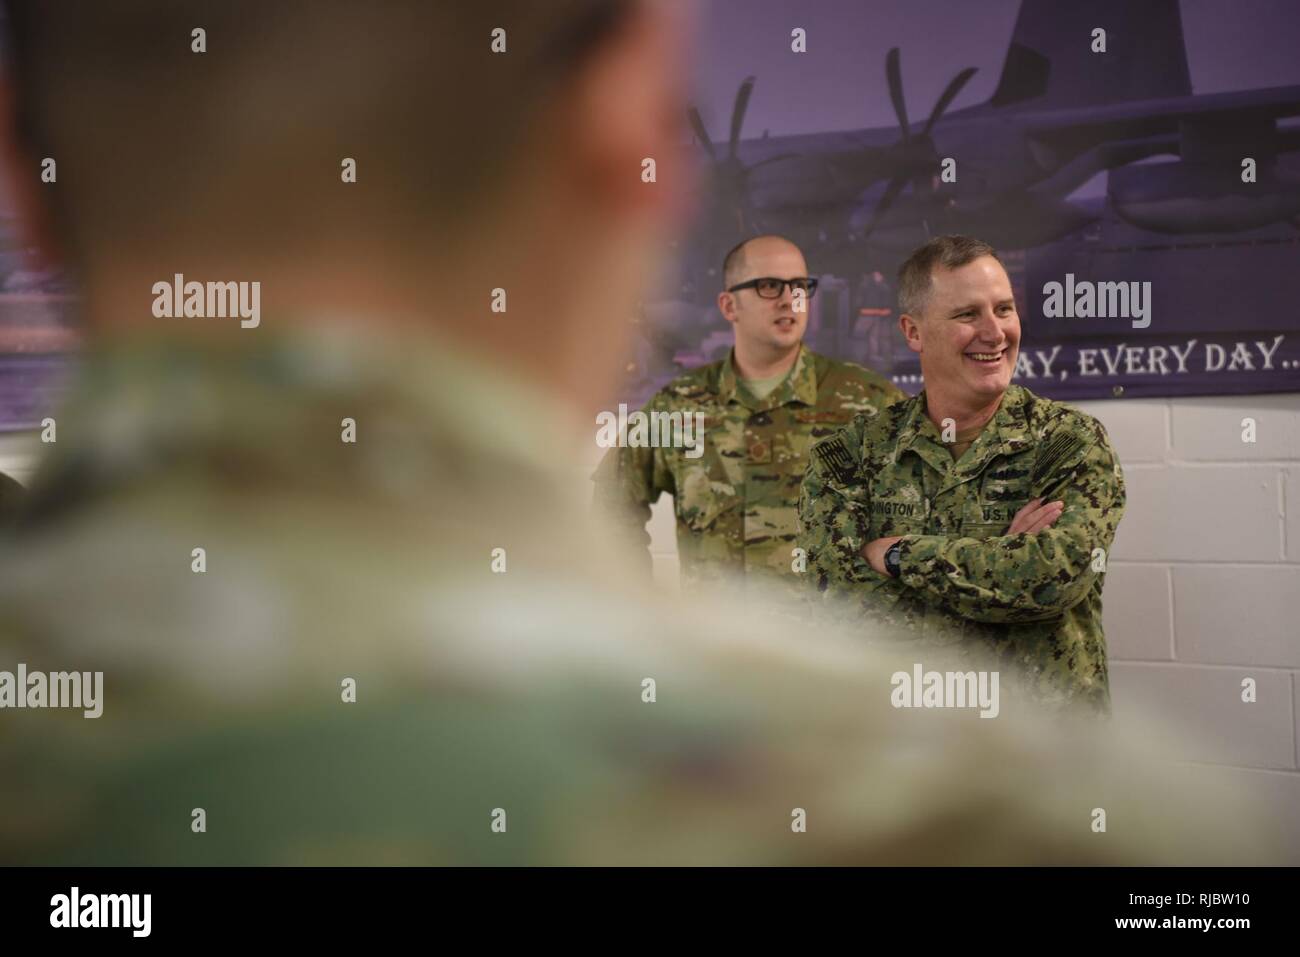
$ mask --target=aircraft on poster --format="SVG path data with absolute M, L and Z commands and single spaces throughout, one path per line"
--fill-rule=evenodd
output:
M 1266 300 L 1296 302 L 1300 293 L 1294 267 L 1279 277 L 1273 257 L 1256 253 L 1261 246 L 1281 246 L 1294 257 L 1300 217 L 1300 128 L 1287 122 L 1300 114 L 1300 85 L 1199 96 L 1192 93 L 1178 0 L 1112 1 L 1083 5 L 1023 0 L 996 90 L 986 102 L 958 110 L 948 109 L 976 71 L 959 69 L 921 120 L 905 94 L 899 48 L 888 51 L 882 85 L 863 96 L 888 96 L 898 121 L 893 127 L 745 139 L 745 115 L 760 82 L 749 76 L 739 85 L 725 139 L 719 140 L 693 108 L 689 117 L 706 171 L 702 208 L 681 252 L 680 287 L 664 301 L 647 303 L 639 318 L 647 343 L 634 363 L 644 392 L 681 368 L 721 357 L 731 339 L 713 304 L 722 255 L 746 236 L 775 231 L 799 243 L 815 272 L 841 281 L 824 283 L 808 338 L 815 348 L 904 376 L 915 365 L 895 331 L 892 280 L 901 258 L 932 235 L 957 232 L 979 236 L 1004 252 L 1023 307 L 1043 335 L 1080 333 L 1040 315 L 1026 291 L 1039 289 L 1039 274 L 1059 280 L 1101 258 L 1133 279 L 1185 278 L 1189 274 L 1245 278 L 1258 271 Z M 1209 292 L 1183 289 L 1186 329 L 1222 321 L 1222 314 L 1194 308 Z M 1104 172 L 1108 183 L 1102 200 L 1072 198 L 1072 194 Z M 1098 23 L 1107 28 L 1105 55 L 1094 52 L 1090 40 Z M 1242 176 L 1246 158 L 1252 162 L 1249 182 Z

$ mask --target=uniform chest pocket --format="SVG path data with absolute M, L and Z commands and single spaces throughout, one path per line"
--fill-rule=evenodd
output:
M 848 410 L 839 410 L 821 411 L 805 410 L 793 414 L 794 426 L 790 433 L 799 435 L 806 449 L 822 439 L 833 435 L 852 422 L 855 413 Z
M 677 494 L 675 498 L 675 510 L 678 518 L 695 531 L 702 532 L 711 530 L 722 516 L 740 504 L 738 492 L 732 484 L 724 479 L 719 479 L 708 466 L 701 464 L 689 464 L 683 467 L 677 478 Z
M 772 439 L 772 463 L 782 469 L 802 476 L 807 460 L 811 437 L 801 430 L 791 430 L 774 435 Z
M 1029 478 L 1029 468 L 1010 463 L 988 471 L 982 478 L 977 495 L 973 495 L 966 506 L 963 517 L 963 536 L 983 539 L 1005 535 L 1016 514 L 1030 499 Z
M 928 510 L 926 501 L 905 497 L 876 495 L 872 497 L 867 507 L 872 538 L 877 538 L 895 535 L 924 534 L 927 525 Z

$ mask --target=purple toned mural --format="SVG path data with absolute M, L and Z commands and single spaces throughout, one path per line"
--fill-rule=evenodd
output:
M 798 242 L 822 285 L 811 304 L 808 340 L 813 349 L 874 367 L 913 393 L 920 388 L 919 365 L 897 330 L 894 280 L 901 259 L 933 234 L 973 234 L 999 247 L 1015 287 L 1025 332 L 1016 379 L 1047 396 L 1069 399 L 1294 391 L 1300 388 L 1300 63 L 1300 7 L 1280 0 L 1244 2 L 994 0 L 986 3 L 715 0 L 705 6 L 692 125 L 705 181 L 696 222 L 677 248 L 679 272 L 637 315 L 637 350 L 627 364 L 626 396 L 639 402 L 681 370 L 725 356 L 732 335 L 714 306 L 724 252 L 747 235 L 776 232 Z

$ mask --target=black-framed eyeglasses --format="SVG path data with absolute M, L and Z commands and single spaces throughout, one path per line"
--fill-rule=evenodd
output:
M 760 277 L 732 286 L 727 291 L 733 293 L 744 289 L 751 288 L 761 297 L 767 299 L 775 299 L 780 297 L 787 285 L 791 288 L 792 293 L 796 290 L 801 290 L 809 299 L 813 296 L 817 288 L 818 282 L 816 278 L 804 277 L 785 280 L 772 277 Z

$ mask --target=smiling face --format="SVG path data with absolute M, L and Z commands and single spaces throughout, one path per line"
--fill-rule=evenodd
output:
M 805 297 L 801 312 L 795 310 L 791 287 L 787 285 L 776 299 L 763 299 L 753 288 L 721 293 L 718 298 L 719 309 L 735 329 L 738 353 L 766 363 L 788 354 L 799 346 L 807 324 L 809 303 Z M 807 268 L 803 255 L 795 245 L 777 237 L 759 237 L 745 245 L 738 265 L 726 277 L 727 287 L 761 277 L 791 279 L 808 277 Z
M 927 394 L 944 396 L 952 403 L 973 408 L 999 399 L 1009 386 L 1018 355 L 1021 328 L 1009 279 L 1001 264 L 991 256 L 982 256 L 954 270 L 936 266 L 931 275 L 932 285 L 920 317 L 904 313 L 899 322 L 910 349 L 920 355 Z

